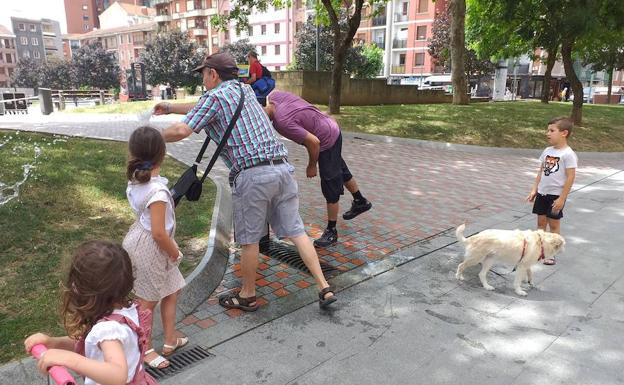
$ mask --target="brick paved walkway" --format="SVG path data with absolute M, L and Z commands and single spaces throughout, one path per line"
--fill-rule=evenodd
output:
M 534 179 L 537 166 L 536 154 L 494 151 L 467 152 L 423 147 L 406 140 L 381 141 L 344 132 L 343 155 L 358 183 L 362 192 L 374 205 L 372 210 L 351 221 L 338 221 L 339 244 L 319 252 L 321 258 L 341 271 L 347 271 L 364 264 L 381 259 L 390 254 L 424 239 L 436 235 L 465 221 L 473 222 L 522 203 Z M 126 139 L 139 122 L 128 120 L 128 116 L 82 115 L 57 115 L 46 118 L 29 117 L 25 123 L 23 117 L 0 119 L 0 127 L 122 140 Z M 307 179 L 305 173 L 307 154 L 304 148 L 288 141 L 289 159 L 295 166 L 300 189 L 301 213 L 309 235 L 314 238 L 320 236 L 326 223 L 325 203 L 320 191 L 319 178 Z M 311 276 L 263 255 L 257 277 L 259 301 L 263 304 L 285 297 L 314 284 Z M 240 310 L 225 310 L 218 305 L 215 295 L 240 286 L 240 267 L 237 261 L 237 256 L 233 255 L 222 284 L 211 297 L 179 325 L 183 333 L 190 335 L 240 315 Z M 624 167 L 624 159 L 615 160 L 581 155 L 576 186 L 582 186 L 611 174 Z M 181 142 L 168 145 L 169 153 L 186 163 L 191 163 L 203 140 L 201 136 L 194 136 Z M 216 178 L 225 178 L 228 172 L 219 161 L 212 175 Z M 350 207 L 351 199 L 348 193 L 341 200 L 341 213 Z M 165 126 L 171 117 L 156 118 L 152 123 L 158 126 Z

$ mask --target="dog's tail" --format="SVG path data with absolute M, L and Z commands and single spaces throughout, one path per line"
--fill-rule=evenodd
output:
M 457 227 L 456 231 L 455 233 L 458 241 L 462 243 L 465 243 L 466 239 L 463 234 L 466 226 L 466 224 L 464 223 Z

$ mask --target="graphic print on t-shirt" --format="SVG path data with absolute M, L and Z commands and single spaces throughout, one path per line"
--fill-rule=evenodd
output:
M 559 169 L 559 165 L 560 157 L 556 157 L 548 155 L 546 155 L 544 163 L 544 175 L 547 176 L 558 171 Z

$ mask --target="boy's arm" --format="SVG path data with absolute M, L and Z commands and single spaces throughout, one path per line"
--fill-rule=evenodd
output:
M 63 350 L 54 349 L 46 351 L 38 363 L 40 371 L 45 373 L 50 366 L 59 365 L 74 371 L 79 374 L 90 378 L 97 383 L 104 385 L 125 385 L 127 381 L 128 366 L 121 342 L 117 340 L 104 340 L 99 344 L 104 356 L 104 362 L 93 360 L 76 353 Z
M 563 207 L 568 196 L 575 179 L 575 175 L 576 169 L 574 168 L 566 168 L 566 180 L 563 187 L 562 192 L 558 198 L 553 202 L 552 209 L 554 211 L 560 211 Z
M 541 176 L 543 171 L 543 164 L 541 164 L 539 169 L 534 183 L 532 188 L 529 194 L 526 199 L 527 201 L 532 202 L 533 202 L 537 193 L 538 186 L 541 180 Z

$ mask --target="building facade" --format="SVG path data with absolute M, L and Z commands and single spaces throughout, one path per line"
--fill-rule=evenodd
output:
M 250 44 L 254 46 L 257 53 L 262 64 L 271 70 L 276 71 L 283 70 L 291 63 L 296 45 L 295 37 L 297 32 L 301 28 L 306 17 L 306 7 L 304 1 L 292 1 L 292 7 L 285 7 L 281 9 L 276 9 L 269 6 L 266 12 L 254 12 L 249 18 L 249 29 L 237 33 L 234 24 L 230 28 L 230 41 L 234 42 L 244 39 L 248 39 Z
M 115 1 L 105 0 L 64 0 L 65 11 L 67 24 L 67 34 L 79 34 L 89 32 L 97 28 L 101 28 L 100 24 L 99 15 L 116 2 L 140 7 L 143 6 L 150 7 L 150 0 L 119 0 Z
M 15 35 L 7 28 L 1 25 L 0 26 L 0 88 L 5 87 L 11 87 L 11 81 L 10 79 L 13 74 L 17 60 L 17 54 L 15 40 Z
M 212 27 L 210 23 L 210 19 L 213 15 L 222 14 L 229 11 L 229 1 L 217 0 L 154 0 L 152 3 L 156 10 L 156 15 L 154 19 L 158 24 L 158 31 L 165 31 L 178 30 L 188 33 L 191 40 L 196 42 L 200 46 L 206 48 L 209 54 L 217 52 L 220 47 L 229 42 L 229 34 Z
M 81 46 L 93 42 L 100 42 L 105 50 L 113 54 L 117 59 L 121 69 L 125 70 L 130 68 L 132 63 L 138 61 L 141 51 L 145 49 L 146 42 L 151 39 L 156 32 L 157 25 L 154 21 L 130 26 L 95 30 L 85 34 L 75 35 L 64 35 L 64 44 L 66 53 L 66 57 L 71 58 L 72 53 Z
M 107 29 L 128 26 L 150 22 L 152 22 L 156 13 L 156 9 L 137 5 L 115 2 L 102 12 L 98 17 L 101 29 Z

